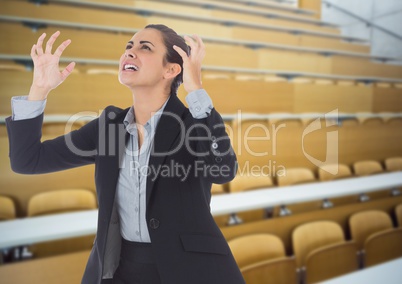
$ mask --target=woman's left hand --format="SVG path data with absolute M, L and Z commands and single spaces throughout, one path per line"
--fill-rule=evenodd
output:
M 205 46 L 201 38 L 197 35 L 193 35 L 193 37 L 185 36 L 184 37 L 188 44 L 191 48 L 190 56 L 186 56 L 188 54 L 179 47 L 175 45 L 173 47 L 179 54 L 183 60 L 183 84 L 187 94 L 198 89 L 202 89 L 201 72 L 201 67 L 202 61 L 205 56 Z

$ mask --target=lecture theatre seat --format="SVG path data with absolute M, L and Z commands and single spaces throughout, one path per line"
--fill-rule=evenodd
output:
M 370 126 L 380 126 L 384 123 L 383 122 L 382 118 L 378 117 L 359 117 L 358 119 L 361 125 Z M 364 114 L 368 115 L 366 114 L 370 115 L 370 113 L 364 113 Z M 356 114 L 359 115 L 359 113 Z
M 239 166 L 239 169 L 246 174 L 252 174 L 247 172 L 248 170 L 246 166 L 262 166 L 266 164 L 266 159 L 267 158 L 258 153 L 265 153 L 271 149 L 271 141 L 266 137 L 270 130 L 267 119 L 247 119 L 244 118 L 240 119 L 235 119 L 232 124 L 233 126 L 233 137 L 231 137 L 233 145 L 233 148 L 236 153 Z M 245 140 L 248 138 L 246 137 L 253 137 L 254 139 Z
M 225 185 L 219 184 L 212 184 L 211 189 L 211 194 L 214 195 L 218 194 L 222 194 L 226 193 L 224 186 Z
M 47 122 L 43 123 L 42 130 L 42 135 L 47 137 L 46 138 L 48 139 L 60 136 L 70 132 L 78 129 L 84 125 L 84 122 L 77 122 L 77 121 L 71 124 L 66 121 L 61 121 L 59 122 Z
M 322 166 L 318 168 L 318 176 L 320 181 L 328 181 L 353 177 L 352 171 L 348 165 L 344 164 L 327 164 Z M 337 206 L 354 203 L 359 202 L 359 196 L 355 195 L 350 195 L 341 197 L 331 198 L 330 200 L 333 206 Z
M 227 213 L 226 215 L 222 215 L 216 216 L 213 217 L 215 221 L 215 222 L 219 227 L 223 227 L 228 225 L 229 219 L 230 216 Z M 221 184 L 212 184 L 211 190 L 211 194 L 214 195 L 227 194 L 226 190 L 225 189 L 225 185 Z
M 304 168 L 287 168 L 285 174 L 277 177 L 277 182 L 279 186 L 283 186 L 299 184 L 311 182 L 315 182 L 316 180 L 314 174 L 310 169 Z
M 349 225 L 352 238 L 357 243 L 362 255 L 362 266 L 370 266 L 398 257 L 402 257 L 402 233 L 401 228 L 397 229 L 393 228 L 392 220 L 388 214 L 382 211 L 376 210 L 367 210 L 369 211 L 364 211 L 353 214 L 349 219 Z
M 341 179 L 351 177 L 353 176 L 350 167 L 344 164 L 325 164 L 327 165 L 323 165 L 318 168 L 318 176 L 320 181 L 328 181 L 337 179 Z
M 366 160 L 364 161 L 358 161 L 353 164 L 353 167 L 355 175 L 360 176 L 366 176 L 384 172 L 383 171 L 383 168 L 381 164 L 377 161 L 371 160 Z
M 355 127 L 359 126 L 359 120 L 356 118 L 351 117 L 351 118 L 341 120 L 341 122 L 340 122 L 342 127 Z
M 365 267 L 369 267 L 375 265 L 398 258 L 402 257 L 402 227 L 397 228 L 391 228 L 385 231 L 375 233 L 369 236 L 365 242 L 364 247 L 364 260 L 363 262 Z
M 6 126 L 5 124 L 0 124 L 0 137 L 6 137 L 8 136 Z
M 232 239 L 228 243 L 238 265 L 245 279 L 246 283 L 255 284 L 288 284 L 297 283 L 297 275 L 295 259 L 291 257 L 286 257 L 285 250 L 282 240 L 275 235 L 267 234 L 253 234 L 239 237 Z
M 298 167 L 296 168 L 287 168 L 284 175 L 277 175 L 277 183 L 280 187 L 282 186 L 286 186 L 316 182 L 317 181 L 312 170 L 305 168 Z M 318 200 L 316 201 L 306 202 L 288 205 L 284 204 L 287 207 L 275 208 L 274 211 L 274 216 L 284 216 L 284 215 L 300 213 L 314 210 L 318 210 L 322 208 L 322 200 Z
M 357 248 L 355 242 L 351 241 L 345 241 L 344 234 L 340 225 L 332 221 L 315 221 L 300 225 L 292 232 L 292 240 L 294 252 L 296 259 L 297 267 L 303 271 L 301 276 L 305 283 L 313 283 L 345 274 L 354 271 L 358 269 Z
M 85 189 L 64 189 L 58 190 L 44 192 L 34 195 L 29 201 L 28 206 L 28 216 L 32 217 L 33 216 L 45 215 L 75 211 L 82 210 L 96 209 L 97 207 L 96 197 L 95 197 L 94 193 L 89 190 Z
M 0 222 L 2 221 L 11 220 L 16 218 L 16 211 L 14 201 L 10 198 L 6 196 L 1 196 L 0 194 Z M 0 250 L 0 266 L 4 261 L 4 257 L 3 252 L 4 251 Z M 11 252 L 7 252 L 7 254 L 9 253 Z
M 402 171 L 402 157 L 390 157 L 392 158 L 387 158 L 384 163 L 385 163 L 385 167 L 387 171 Z
M 402 118 L 400 117 L 392 117 L 394 118 L 389 118 L 386 122 L 387 125 L 398 126 L 396 127 L 401 126 L 402 126 Z
M 247 173 L 243 175 L 237 175 L 229 184 L 231 193 L 235 193 L 266 188 L 274 187 L 275 186 L 271 177 L 264 175 L 255 175 Z M 267 215 L 272 213 L 272 208 L 265 209 L 261 209 L 248 211 L 237 213 L 237 216 L 244 222 L 248 222 L 260 220 L 264 219 Z
M 10 198 L 6 196 L 0 196 L 0 221 L 7 220 L 15 219 L 16 217 L 16 211 L 14 201 Z
M 30 217 L 78 211 L 83 210 L 97 209 L 96 197 L 92 191 L 85 189 L 64 189 L 40 193 L 33 196 L 28 203 L 28 216 Z M 94 237 L 94 235 L 42 243 L 39 243 L 31 246 L 30 249 L 35 257 L 42 257 L 61 254 L 69 252 L 73 252 L 87 250 L 92 248 Z
M 383 211 L 377 210 L 367 210 L 369 211 L 364 211 L 353 214 L 349 219 L 349 226 L 352 239 L 357 243 L 359 250 L 363 250 L 365 241 L 371 234 L 389 229 L 393 227 L 392 221 L 389 215 Z
M 397 222 L 399 227 L 402 227 L 402 204 L 399 204 L 399 205 L 395 207 L 395 214 Z
M 367 176 L 385 172 L 380 162 L 373 160 L 364 160 L 362 161 L 358 161 L 353 164 L 353 169 L 356 176 Z M 368 193 L 367 196 L 371 199 L 385 198 L 391 196 L 390 189 L 388 190 L 382 190 Z

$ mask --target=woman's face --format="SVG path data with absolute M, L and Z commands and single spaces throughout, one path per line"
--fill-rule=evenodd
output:
M 164 60 L 166 52 L 166 48 L 163 41 L 161 33 L 157 30 L 150 28 L 137 32 L 127 44 L 125 50 L 120 59 L 119 70 L 119 79 L 120 83 L 130 88 L 147 87 L 154 87 L 163 84 L 170 84 L 170 80 L 166 80 L 165 77 L 169 64 L 164 65 Z

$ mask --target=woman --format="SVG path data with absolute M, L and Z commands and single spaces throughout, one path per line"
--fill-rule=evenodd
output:
M 82 283 L 86 283 L 201 284 L 235 284 L 244 282 L 228 246 L 210 213 L 211 183 L 228 183 L 235 175 L 237 162 L 221 117 L 213 107 L 211 99 L 202 87 L 201 76 L 201 63 L 205 53 L 203 42 L 198 36 L 185 37 L 189 45 L 172 30 L 162 25 L 149 25 L 132 37 L 120 59 L 119 70 L 119 81 L 130 89 L 133 95 L 133 105 L 125 110 L 112 106 L 107 107 L 98 118 L 90 122 L 78 130 L 52 140 L 40 142 L 44 107 L 49 92 L 63 82 L 73 70 L 75 63 L 70 63 L 61 73 L 58 68 L 59 58 L 71 41 L 64 41 L 52 55 L 52 47 L 60 32 L 53 34 L 47 42 L 45 51 L 43 45 L 46 34 L 41 35 L 31 51 L 34 67 L 33 83 L 28 97 L 13 98 L 13 116 L 7 119 L 7 127 L 9 135 L 11 165 L 14 171 L 28 174 L 45 173 L 95 163 L 95 180 L 99 208 L 97 233 L 83 278 Z M 177 97 L 177 89 L 182 82 L 187 93 L 188 110 Z

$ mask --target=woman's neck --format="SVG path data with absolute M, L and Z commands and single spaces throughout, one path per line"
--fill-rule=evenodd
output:
M 141 125 L 145 125 L 145 124 L 153 115 L 156 112 L 161 108 L 170 95 L 165 92 L 159 90 L 149 91 L 147 92 L 136 90 L 133 93 L 133 104 L 135 116 L 136 123 Z

